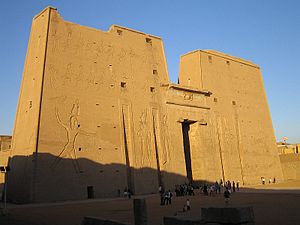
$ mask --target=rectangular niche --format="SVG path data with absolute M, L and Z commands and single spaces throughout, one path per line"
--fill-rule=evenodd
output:
M 121 36 L 123 32 L 123 31 L 118 29 L 117 32 L 117 34 Z
M 126 88 L 126 82 L 121 82 L 120 85 L 122 88 Z
M 155 92 L 155 88 L 154 87 L 150 87 L 150 92 L 154 93 Z
M 152 45 L 152 39 L 151 38 L 147 38 L 145 39 L 147 44 Z

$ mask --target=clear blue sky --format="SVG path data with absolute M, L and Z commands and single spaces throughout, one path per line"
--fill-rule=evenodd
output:
M 300 11 L 300 0 L 293 0 L 211 0 L 179 1 L 174 0 L 148 1 L 112 0 L 108 1 L 94 0 L 70 0 L 58 1 L 36 0 L 0 0 L 0 27 L 1 31 L 0 40 L 0 96 L 1 100 L 0 111 L 0 134 L 12 134 L 13 126 L 17 104 L 20 84 L 32 19 L 34 15 L 49 5 L 57 7 L 59 12 L 65 20 L 103 30 L 107 30 L 113 23 L 159 36 L 163 38 L 170 79 L 176 83 L 179 64 L 179 55 L 195 49 L 213 49 L 252 61 L 261 67 L 276 137 L 279 141 L 286 135 L 291 143 L 300 142 Z

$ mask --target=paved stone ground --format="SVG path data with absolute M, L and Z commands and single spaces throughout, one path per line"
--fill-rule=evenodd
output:
M 132 200 L 119 198 L 117 199 L 98 199 L 82 201 L 47 204 L 15 205 L 9 205 L 9 211 L 7 216 L 0 216 L 0 225 L 80 225 L 84 216 L 92 216 L 99 217 L 127 222 L 133 222 L 133 213 L 132 215 L 133 205 Z M 253 206 L 254 208 L 256 225 L 295 225 L 300 224 L 300 181 L 290 183 L 260 186 L 253 187 L 241 190 L 233 194 L 230 200 L 230 205 L 237 206 Z M 146 196 L 148 209 L 149 225 L 158 225 L 162 224 L 163 215 L 170 216 L 177 214 L 196 218 L 200 218 L 200 208 L 210 206 L 221 206 L 225 205 L 222 195 L 211 196 L 203 196 L 196 192 L 196 196 L 189 197 L 191 202 L 192 210 L 187 213 L 183 213 L 182 209 L 187 197 L 173 197 L 173 201 L 171 206 L 159 206 L 160 198 L 156 195 Z

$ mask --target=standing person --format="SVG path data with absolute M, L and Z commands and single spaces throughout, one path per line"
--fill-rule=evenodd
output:
M 203 191 L 204 195 L 208 195 L 208 188 L 206 184 L 204 184 L 203 189 Z
M 162 191 L 162 186 L 160 185 L 158 189 L 159 193 L 163 192 Z
M 235 182 L 233 180 L 232 185 L 232 189 L 234 193 L 235 191 Z
M 218 193 L 218 182 L 216 181 L 214 185 L 214 189 L 216 194 Z
M 164 194 L 164 204 L 167 205 L 169 204 L 169 193 L 167 190 Z
M 218 191 L 220 195 L 221 191 L 222 185 L 220 185 L 222 184 L 218 185 Z
M 124 189 L 123 195 L 125 196 L 123 197 L 126 197 L 128 196 L 128 190 L 126 186 Z
M 227 187 L 226 188 L 226 189 L 224 193 L 224 195 L 225 203 L 228 204 L 229 202 L 230 197 L 230 193 Z
M 160 205 L 164 205 L 165 203 L 165 194 L 166 193 L 162 192 L 160 194 Z
M 175 185 L 175 194 L 177 198 L 179 196 L 179 192 L 178 187 L 179 186 Z
M 188 200 L 187 198 L 186 205 L 188 211 L 191 210 L 191 206 L 189 198 Z
M 263 186 L 265 183 L 265 179 L 266 178 L 262 177 L 262 182 Z
M 127 190 L 128 194 L 128 198 L 131 199 L 131 191 L 128 187 L 128 192 Z
M 171 191 L 169 189 L 168 194 L 168 199 L 170 206 L 172 203 L 172 197 L 173 195 Z
M 269 184 L 273 183 L 272 182 L 272 179 L 270 177 L 269 179 Z
M 273 183 L 276 183 L 276 180 L 274 176 L 273 181 Z
M 227 186 L 230 193 L 232 190 L 231 191 L 232 188 L 231 183 L 228 179 L 227 185 L 229 186 Z

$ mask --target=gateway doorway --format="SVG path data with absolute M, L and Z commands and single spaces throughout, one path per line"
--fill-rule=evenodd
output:
M 182 126 L 183 142 L 184 152 L 186 168 L 187 177 L 189 182 L 192 183 L 193 181 L 192 168 L 191 159 L 190 142 L 189 132 L 190 130 L 190 125 L 196 122 L 197 121 L 193 121 L 185 119 L 182 123 L 181 121 Z

